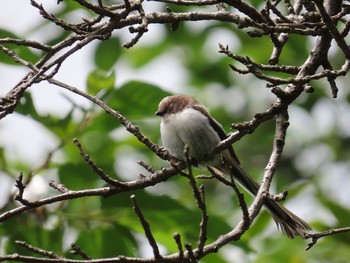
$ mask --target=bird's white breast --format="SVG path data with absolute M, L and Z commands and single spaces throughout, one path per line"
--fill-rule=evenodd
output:
M 180 159 L 184 159 L 183 151 L 186 144 L 190 147 L 190 156 L 198 160 L 203 159 L 203 157 L 210 153 L 216 145 L 221 141 L 216 131 L 211 126 L 207 117 L 202 113 L 192 108 L 187 108 L 180 112 L 163 117 L 161 123 L 161 135 L 164 147 L 170 152 L 170 154 Z

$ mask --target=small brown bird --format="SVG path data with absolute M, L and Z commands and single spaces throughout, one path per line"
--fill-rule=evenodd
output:
M 182 95 L 166 96 L 160 103 L 156 115 L 161 116 L 161 136 L 163 145 L 171 155 L 181 160 L 185 160 L 184 151 L 185 145 L 188 145 L 190 150 L 190 157 L 196 160 L 202 160 L 213 151 L 219 142 L 227 138 L 226 133 L 223 128 L 209 113 L 206 108 L 197 101 L 191 97 Z M 231 145 L 229 148 L 221 153 L 233 168 L 229 170 L 228 166 L 223 164 L 220 153 L 212 160 L 204 164 L 212 167 L 227 175 L 231 175 L 238 182 L 253 195 L 256 195 L 261 186 L 241 168 L 240 163 Z M 277 202 L 272 200 L 267 200 L 264 205 L 272 216 L 278 226 L 288 237 L 293 238 L 296 236 L 305 237 L 305 230 L 310 230 L 311 228 L 307 223 Z

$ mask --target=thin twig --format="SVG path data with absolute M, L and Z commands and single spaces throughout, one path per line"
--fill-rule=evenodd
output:
M 192 168 L 192 161 L 190 157 L 190 149 L 188 145 L 185 145 L 184 152 L 184 154 L 186 161 L 188 173 L 186 173 L 182 172 L 182 174 L 186 176 L 188 178 L 190 186 L 191 186 L 194 198 L 196 202 L 197 206 L 201 211 L 201 216 L 200 229 L 198 241 L 198 252 L 200 255 L 204 252 L 203 251 L 204 246 L 207 239 L 207 229 L 208 221 L 209 217 L 206 209 L 205 198 L 205 193 L 204 186 L 201 186 L 199 191 L 193 175 Z
M 88 256 L 85 252 L 83 252 L 79 246 L 77 244 L 73 243 L 71 245 L 72 250 L 71 253 L 75 255 L 80 255 L 83 259 L 88 260 L 92 259 L 92 258 Z
M 69 189 L 66 188 L 65 185 L 58 183 L 57 183 L 52 180 L 49 182 L 49 186 L 57 190 L 62 193 L 66 193 L 69 192 Z
M 59 255 L 58 257 L 57 254 L 51 251 L 44 250 L 40 248 L 35 247 L 23 241 L 20 241 L 16 240 L 15 243 L 22 246 L 23 247 L 29 250 L 34 253 L 50 258 L 55 259 L 59 259 Z
M 17 39 L 8 37 L 6 38 L 1 38 L 0 40 L 0 44 L 4 44 L 9 43 L 14 44 L 20 46 L 25 46 L 48 52 L 52 50 L 52 47 L 48 45 L 44 44 L 41 43 L 36 41 L 24 39 Z
M 141 160 L 139 161 L 137 161 L 137 163 L 148 171 L 148 172 L 153 173 L 156 171 L 152 166 L 148 164 Z
M 340 49 L 341 49 L 345 56 L 347 60 L 350 60 L 350 50 L 345 40 L 341 35 L 337 29 L 335 24 L 323 5 L 325 1 L 317 0 L 313 0 L 317 7 L 321 16 L 329 31 L 332 35 L 334 39 L 337 43 Z
M 149 243 L 152 248 L 154 256 L 155 259 L 159 259 L 162 258 L 161 254 L 160 254 L 158 246 L 154 237 L 151 230 L 150 226 L 148 222 L 144 216 L 137 202 L 135 195 L 132 195 L 130 198 L 132 202 L 134 212 L 137 214 L 138 218 L 140 221 L 145 233 L 147 239 Z
M 190 263 L 194 263 L 198 262 L 194 254 L 194 252 L 192 248 L 191 244 L 185 244 L 185 247 L 188 253 L 190 261 Z
M 124 183 L 110 177 L 100 168 L 95 164 L 95 163 L 83 149 L 81 144 L 77 138 L 75 138 L 74 137 L 73 142 L 77 147 L 79 150 L 80 154 L 83 158 L 84 160 L 96 174 L 98 174 L 101 179 L 109 184 L 113 186 L 120 187 L 125 187 L 125 185 Z
M 286 131 L 288 126 L 289 126 L 287 109 L 286 109 L 278 114 L 276 118 L 276 128 L 273 146 L 273 149 L 268 162 L 265 168 L 264 173 L 263 179 L 259 190 L 256 196 L 254 201 L 249 210 L 249 216 L 251 220 L 255 218 L 259 213 L 265 199 L 268 195 L 271 183 L 281 156 L 285 142 Z
M 24 205 L 17 207 L 7 211 L 0 215 L 0 223 L 5 221 L 11 218 L 28 210 L 38 207 L 66 200 L 75 199 L 84 197 L 89 196 L 108 196 L 119 193 L 132 191 L 138 189 L 143 189 L 149 186 L 151 186 L 166 180 L 175 175 L 178 174 L 179 169 L 183 169 L 185 165 L 179 163 L 175 169 L 173 166 L 167 168 L 163 168 L 148 176 L 140 179 L 128 182 L 125 182 L 125 187 L 122 188 L 118 187 L 103 187 L 99 188 L 74 191 L 73 190 L 57 195 L 30 202 L 30 206 Z
M 82 30 L 76 26 L 66 22 L 66 21 L 63 20 L 58 18 L 52 14 L 51 14 L 45 10 L 42 4 L 38 4 L 35 0 L 30 0 L 32 6 L 33 6 L 38 9 L 40 13 L 43 18 L 52 22 L 60 27 L 65 30 L 79 34 L 84 34 L 88 32 Z M 48 51 L 52 51 L 52 49 Z
M 126 130 L 133 134 L 136 138 L 154 152 L 161 158 L 167 160 L 172 160 L 173 158 L 169 155 L 165 149 L 152 142 L 148 137 L 141 133 L 140 129 L 128 120 L 128 119 L 118 112 L 114 110 L 96 97 L 89 94 L 77 88 L 59 81 L 51 78 L 48 82 L 55 85 L 68 90 L 85 98 L 89 100 L 100 107 L 119 121 L 124 127 L 125 125 Z
M 150 0 L 148 1 L 156 2 L 160 2 L 172 4 L 187 6 L 200 6 L 215 5 L 221 2 L 217 1 L 218 0 Z
M 137 6 L 135 7 L 139 13 L 140 17 L 142 18 L 142 22 L 141 23 L 137 28 L 131 27 L 129 29 L 130 33 L 136 33 L 136 35 L 133 39 L 128 42 L 123 44 L 123 47 L 128 48 L 130 48 L 136 44 L 141 38 L 144 34 L 144 33 L 148 32 L 148 21 L 145 15 L 145 12 L 142 6 L 142 0 L 138 0 L 133 3 Z
M 203 185 L 201 185 L 200 188 L 200 199 L 201 199 L 203 204 L 202 205 L 203 208 L 199 208 L 201 209 L 202 216 L 201 217 L 200 228 L 198 244 L 198 247 L 199 255 L 203 254 L 204 246 L 208 238 L 207 236 L 207 232 L 209 216 L 206 209 L 205 200 L 205 189 Z
M 173 236 L 174 239 L 177 245 L 177 247 L 179 251 L 179 260 L 182 260 L 184 256 L 184 253 L 181 239 L 181 235 L 179 233 L 175 233 Z
M 235 192 L 238 198 L 239 205 L 242 211 L 243 218 L 242 216 L 243 222 L 242 227 L 247 230 L 249 226 L 251 221 L 249 215 L 248 207 L 244 197 L 244 194 L 240 191 L 235 182 L 234 178 L 230 175 L 230 181 L 225 178 L 219 171 L 211 167 L 207 167 L 208 171 L 211 173 L 214 178 L 226 185 L 232 188 Z M 226 160 L 224 158 L 223 162 L 227 164 L 224 165 L 228 165 Z
M 24 66 L 29 68 L 33 70 L 37 70 L 33 64 L 20 58 L 21 57 L 17 56 L 16 52 L 2 45 L 0 45 L 0 49 L 7 55 L 11 58 L 13 59 L 13 61 Z
M 225 46 L 219 43 L 219 52 L 222 53 L 235 60 L 246 66 L 252 66 L 258 70 L 264 71 L 277 72 L 281 72 L 289 74 L 293 74 L 293 75 L 298 73 L 300 69 L 300 67 L 296 66 L 276 65 L 266 65 L 264 64 L 256 63 L 249 58 L 250 57 L 245 57 L 233 54 L 229 49 L 227 45 Z
M 244 227 L 248 228 L 252 221 L 249 215 L 249 212 L 247 204 L 245 200 L 244 195 L 239 189 L 232 174 L 230 172 L 230 185 L 234 190 L 238 198 L 239 204 L 239 205 L 241 208 L 243 217 Z M 231 171 L 236 168 L 234 167 L 233 167 L 225 157 L 224 155 L 221 155 L 222 162 L 226 168 L 230 171 Z M 218 178 L 220 177 L 219 174 L 215 177 Z
M 306 233 L 305 236 L 306 239 L 310 239 L 311 237 L 311 241 L 308 244 L 305 250 L 309 250 L 310 249 L 317 243 L 319 239 L 324 237 L 326 236 L 338 234 L 343 233 L 349 233 L 350 231 L 350 227 L 343 227 L 345 228 L 330 229 L 322 232 L 316 233 Z
M 15 200 L 19 201 L 21 204 L 26 206 L 31 207 L 32 205 L 32 203 L 23 197 L 24 191 L 26 186 L 23 182 L 23 173 L 21 172 L 16 180 L 15 188 L 16 187 L 17 187 L 19 192 L 18 193 L 15 197 Z

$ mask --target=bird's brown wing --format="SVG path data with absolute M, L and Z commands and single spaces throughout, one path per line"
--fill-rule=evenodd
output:
M 199 104 L 195 105 L 192 105 L 193 109 L 197 110 L 204 114 L 208 119 L 211 126 L 217 133 L 219 136 L 221 140 L 223 140 L 227 138 L 227 135 L 221 124 L 212 117 L 204 106 L 203 106 Z M 240 162 L 236 154 L 235 153 L 233 148 L 230 144 L 227 148 L 228 152 L 229 150 L 230 155 L 233 159 L 239 166 Z

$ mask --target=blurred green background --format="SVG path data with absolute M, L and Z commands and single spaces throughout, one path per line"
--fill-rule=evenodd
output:
M 97 42 L 73 55 L 63 65 L 57 79 L 96 95 L 139 127 L 152 141 L 160 143 L 159 119 L 154 116 L 159 101 L 166 95 L 180 93 L 192 95 L 207 106 L 213 116 L 230 132 L 230 124 L 251 119 L 255 113 L 266 110 L 275 98 L 263 81 L 231 71 L 228 64 L 235 63 L 219 52 L 218 43 L 229 46 L 230 50 L 238 55 L 249 56 L 259 63 L 267 63 L 273 46 L 267 37 L 251 39 L 246 33 L 227 23 L 207 21 L 201 22 L 181 23 L 177 31 L 172 32 L 169 25 L 150 25 L 149 30 L 136 46 L 126 50 L 120 46 L 132 37 L 126 30 L 117 31 L 108 41 Z M 121 180 L 135 180 L 141 174 L 149 174 L 135 162 L 141 159 L 156 168 L 167 165 L 123 129 L 118 122 L 95 105 L 47 83 L 42 83 L 31 88 L 25 95 L 15 113 L 0 121 L 0 162 L 1 212 L 6 211 L 19 205 L 12 200 L 14 180 L 21 171 L 29 183 L 26 193 L 27 198 L 34 199 L 55 195 L 56 191 L 46 185 L 52 179 L 73 190 L 98 187 L 104 185 L 85 163 L 72 142 L 77 137 L 91 157 L 108 175 Z M 139 222 L 131 207 L 130 195 L 135 194 L 161 248 L 162 253 L 173 253 L 178 251 L 172 235 L 180 232 L 184 242 L 196 245 L 200 216 L 186 179 L 177 175 L 168 181 L 146 189 L 107 198 L 91 197 L 62 202 L 17 216 L 0 225 L 0 253 L 30 253 L 13 242 L 20 240 L 71 258 L 69 244 L 74 241 L 92 258 L 122 255 L 151 257 L 152 253 Z M 273 183 L 273 192 L 288 190 L 287 207 L 311 224 L 315 231 L 348 226 L 350 215 L 350 164 L 349 160 L 350 120 L 348 77 L 337 80 L 340 90 L 338 99 L 332 99 L 329 87 L 325 81 L 312 82 L 315 93 L 301 95 L 290 107 L 290 122 L 284 154 Z M 327 237 L 321 240 L 309 251 L 304 251 L 308 242 L 300 239 L 290 240 L 277 230 L 269 215 L 264 210 L 241 240 L 229 244 L 216 253 L 203 258 L 200 262 L 288 262 L 292 263 L 313 262 L 348 262 L 350 257 L 350 234 L 344 234 Z M 209 216 L 208 243 L 232 229 L 241 217 L 238 201 L 232 190 L 215 181 L 198 181 L 205 185 Z M 246 136 L 234 145 L 243 167 L 254 177 L 260 180 L 272 148 L 274 128 L 273 121 L 260 126 L 253 134 Z M 0 36 L 35 39 L 48 43 L 55 43 L 65 38 L 67 33 L 41 19 L 37 11 L 28 5 L 24 9 L 33 22 L 27 29 L 8 26 L 3 17 L 0 26 Z M 314 43 L 314 39 L 292 35 L 281 56 L 280 64 L 299 65 L 303 63 Z M 5 83 L 0 89 L 2 96 L 24 75 L 25 69 L 15 65 L 1 52 L 0 82 Z M 51 3 L 47 8 L 61 18 L 75 21 L 76 17 L 89 16 L 73 1 L 65 1 L 58 6 Z M 36 61 L 42 54 L 21 47 L 18 54 L 31 61 Z M 165 10 L 165 4 L 145 2 L 145 10 Z M 336 66 L 342 63 L 340 54 L 335 51 L 331 55 L 331 60 Z M 186 11 L 194 9 L 172 6 L 173 11 Z M 208 173 L 203 169 L 197 169 L 196 174 Z M 256 0 L 253 5 L 259 6 L 264 2 Z

